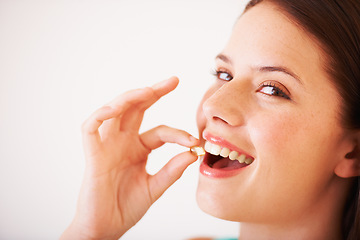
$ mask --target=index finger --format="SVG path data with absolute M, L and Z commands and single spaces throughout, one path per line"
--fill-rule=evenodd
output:
M 143 101 L 136 105 L 136 107 L 129 109 L 127 113 L 123 115 L 122 119 L 118 122 L 120 130 L 132 130 L 137 132 L 140 128 L 144 113 L 146 109 L 147 109 L 160 99 L 163 96 L 175 89 L 179 83 L 179 79 L 176 77 L 172 77 L 168 79 L 158 83 L 152 86 L 147 88 L 151 94 L 147 99 Z
M 152 105 L 157 101 L 163 96 L 167 94 L 175 89 L 179 83 L 179 79 L 176 77 L 174 76 L 170 78 L 155 84 L 151 87 L 150 87 L 153 91 L 153 96 L 146 101 L 140 104 L 144 107 L 142 108 L 146 109 L 148 108 Z

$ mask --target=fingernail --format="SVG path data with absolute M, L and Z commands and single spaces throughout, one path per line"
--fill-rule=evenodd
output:
M 164 86 L 162 85 L 166 85 L 166 84 L 169 80 L 174 78 L 175 77 L 171 77 L 167 79 L 159 82 L 153 85 L 152 88 L 160 88 Z

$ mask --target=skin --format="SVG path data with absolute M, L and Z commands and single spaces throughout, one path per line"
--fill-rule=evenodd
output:
M 176 76 L 150 87 L 130 91 L 118 97 L 93 113 L 83 124 L 82 131 L 86 164 L 85 174 L 79 196 L 75 217 L 69 227 L 65 230 L 60 239 L 88 239 L 118 239 L 129 229 L 138 222 L 148 209 L 164 192 L 170 186 L 178 179 L 186 168 L 198 158 L 188 151 L 180 154 L 171 159 L 158 173 L 152 176 L 146 172 L 145 167 L 148 154 L 153 150 L 167 142 L 174 143 L 187 147 L 199 144 L 198 140 L 184 131 L 164 126 L 160 126 L 139 135 L 139 129 L 144 115 L 144 111 L 166 94 L 175 89 L 179 81 Z
M 341 126 L 339 115 L 341 107 L 341 98 L 322 67 L 326 64 L 321 49 L 312 38 L 272 5 L 267 3 L 262 3 L 246 12 L 237 22 L 228 44 L 216 60 L 216 70 L 223 73 L 217 75 L 217 80 L 205 95 L 199 108 L 197 118 L 200 135 L 205 131 L 223 138 L 242 149 L 254 157 L 255 161 L 234 177 L 218 179 L 200 175 L 197 197 L 198 204 L 202 210 L 216 217 L 233 221 L 244 222 L 241 226 L 240 239 L 341 239 L 341 227 L 342 210 L 351 180 L 339 177 L 336 173 L 346 160 L 344 156 L 355 148 L 352 135 Z M 280 66 L 287 69 L 293 76 L 281 71 L 259 71 L 260 66 Z M 272 92 L 273 87 L 260 87 L 263 82 L 277 85 L 289 98 Z
M 254 162 L 245 168 L 236 176 L 219 179 L 200 175 L 197 198 L 200 207 L 206 212 L 217 217 L 242 223 L 239 239 L 341 239 L 341 220 L 344 203 L 352 182 L 351 177 L 360 175 L 360 162 L 358 158 L 349 158 L 349 153 L 358 151 L 357 144 L 360 140 L 360 134 L 344 130 L 340 123 L 341 98 L 324 71 L 325 59 L 317 43 L 269 3 L 261 3 L 244 14 L 235 25 L 231 38 L 223 51 L 216 60 L 217 70 L 221 72 L 202 100 L 196 117 L 201 137 L 204 130 L 214 135 L 222 137 L 254 157 Z M 176 181 L 190 164 L 198 159 L 188 151 L 175 156 L 156 175 L 150 176 L 145 169 L 148 154 L 168 141 L 187 147 L 204 144 L 204 138 L 199 140 L 184 131 L 161 125 L 140 135 L 139 130 L 145 110 L 161 98 L 176 88 L 178 81 L 176 76 L 150 87 L 130 91 L 120 96 L 96 111 L 84 122 L 82 131 L 86 164 L 85 172 L 74 219 L 59 239 L 118 239 L 139 220 L 164 191 Z M 265 66 L 281 66 L 281 68 L 261 68 Z M 283 92 L 273 91 L 275 86 Z

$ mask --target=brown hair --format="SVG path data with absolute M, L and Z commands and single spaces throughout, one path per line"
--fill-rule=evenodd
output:
M 359 0 L 251 0 L 245 8 L 245 12 L 257 4 L 265 1 L 273 3 L 296 23 L 318 41 L 326 57 L 325 69 L 333 83 L 337 87 L 341 97 L 343 105 L 341 113 L 341 117 L 344 128 L 355 130 L 360 130 L 360 4 Z M 356 177 L 354 184 L 344 210 L 343 227 L 342 225 L 344 239 L 351 240 L 360 240 L 360 177 Z

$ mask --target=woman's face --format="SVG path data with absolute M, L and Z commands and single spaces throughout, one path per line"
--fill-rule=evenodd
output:
M 263 222 L 288 221 L 312 212 L 326 197 L 334 175 L 334 169 L 340 157 L 337 149 L 344 142 L 345 134 L 339 119 L 340 99 L 335 87 L 331 83 L 323 69 L 325 63 L 319 47 L 313 39 L 270 4 L 262 3 L 247 11 L 236 23 L 231 37 L 225 48 L 216 59 L 217 78 L 205 95 L 198 110 L 197 121 L 203 143 L 207 140 L 218 145 L 222 149 L 226 147 L 254 161 L 249 164 L 239 164 L 235 160 L 223 159 L 216 163 L 213 156 L 207 153 L 201 164 L 197 198 L 199 206 L 206 212 L 224 219 L 236 221 Z M 214 152 L 219 153 L 216 145 Z

